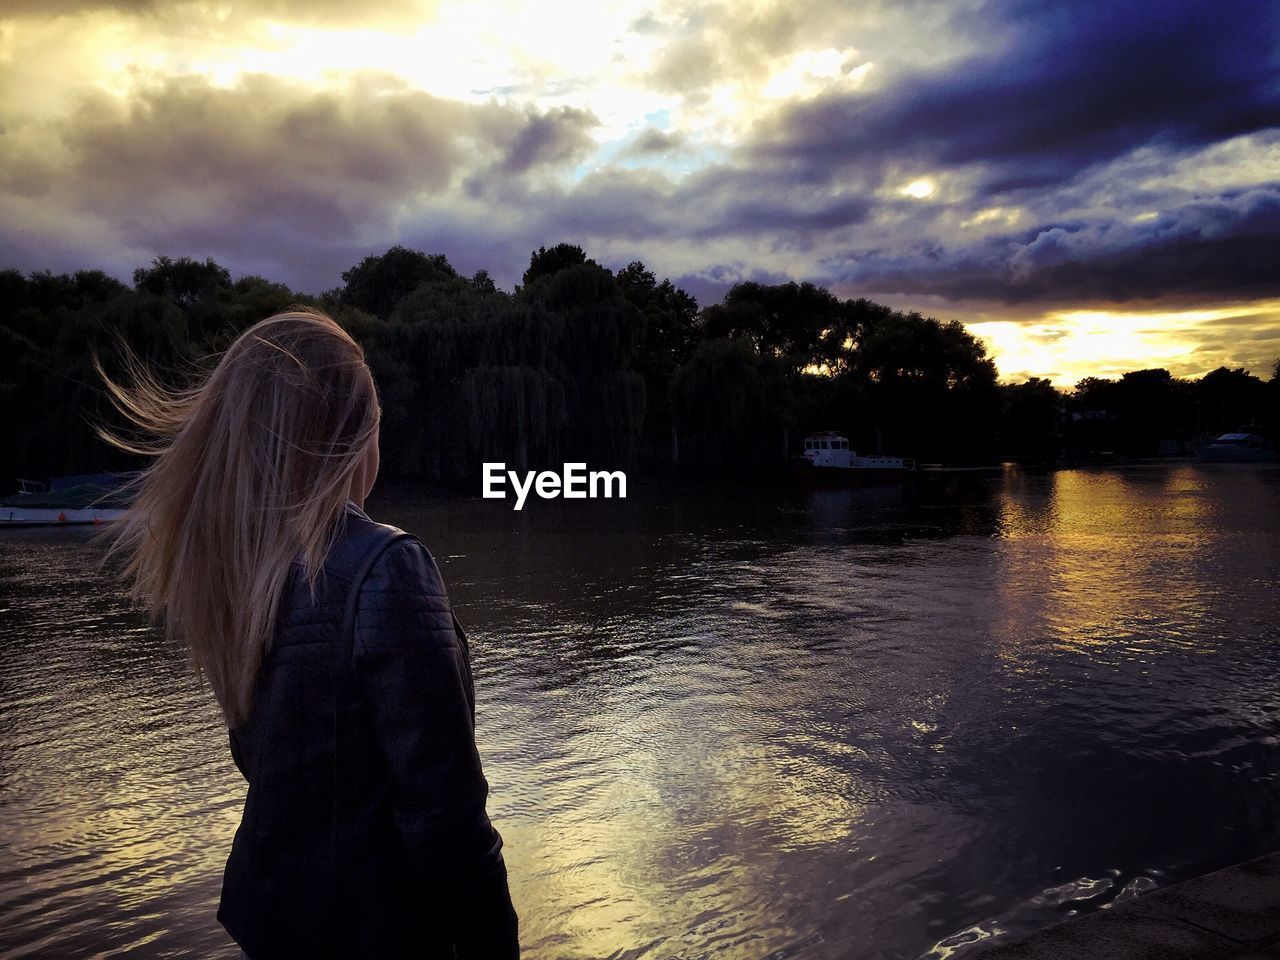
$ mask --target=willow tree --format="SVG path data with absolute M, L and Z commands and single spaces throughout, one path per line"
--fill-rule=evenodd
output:
M 562 384 L 546 371 L 527 366 L 479 366 L 466 371 L 461 384 L 461 396 L 467 442 L 467 475 L 477 476 L 482 462 L 505 462 L 508 468 L 524 471 L 561 462 L 560 444 L 565 420 L 565 394 Z
M 677 369 L 671 384 L 671 397 L 679 438 L 679 459 L 682 472 L 743 480 L 779 471 L 786 464 L 786 437 L 796 426 L 794 390 L 796 376 L 784 359 L 761 353 L 749 338 L 743 336 L 705 340 L 686 364 Z
M 468 354 L 469 323 L 476 306 L 470 293 L 450 284 L 424 283 L 397 303 L 382 335 L 383 347 L 378 365 L 393 368 L 404 384 L 394 416 L 388 416 L 384 405 L 384 430 L 387 437 L 386 452 L 393 455 L 387 466 L 405 473 L 439 479 L 452 476 L 459 447 L 465 447 L 466 438 L 457 425 L 462 414 L 460 384 L 468 366 L 475 362 Z
M 618 271 L 616 280 L 624 295 L 641 313 L 644 319 L 644 338 L 631 361 L 631 367 L 645 379 L 644 438 L 650 454 L 656 460 L 664 460 L 670 448 L 674 419 L 670 403 L 670 382 L 676 370 L 691 357 L 701 340 L 698 305 L 695 298 L 666 279 L 658 282 L 655 274 L 637 260 Z
M 194 370 L 194 352 L 182 312 L 168 298 L 128 290 L 111 295 L 107 301 L 55 306 L 40 316 L 48 337 L 41 344 L 0 320 L 7 329 L 4 339 L 27 355 L 17 362 L 5 364 L 0 384 L 0 414 L 11 427 L 0 442 L 0 459 L 12 465 L 13 476 L 36 477 L 139 466 L 135 458 L 100 443 L 93 426 L 113 416 L 91 361 L 95 354 L 110 375 L 118 379 L 128 376 L 122 359 L 126 348 L 160 371 L 177 386 Z
M 538 304 L 518 302 L 480 276 L 471 280 L 452 275 L 421 283 L 414 291 L 398 300 L 385 331 L 390 349 L 412 380 L 412 397 L 406 401 L 404 418 L 389 425 L 405 471 L 457 483 L 475 483 L 482 460 L 495 460 L 532 467 L 550 466 L 559 453 L 565 428 L 565 389 L 557 376 L 563 327 L 560 318 Z
M 559 318 L 562 327 L 551 372 L 565 387 L 566 434 L 564 452 L 567 458 L 600 465 L 626 467 L 633 464 L 644 421 L 646 397 L 644 379 L 629 366 L 643 336 L 644 318 L 638 309 L 630 303 L 609 271 L 589 261 L 574 264 L 536 278 L 520 290 L 517 298 L 523 303 L 538 306 Z

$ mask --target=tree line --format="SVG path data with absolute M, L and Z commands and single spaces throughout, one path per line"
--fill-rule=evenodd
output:
M 1002 385 L 983 344 L 956 321 L 941 321 L 862 299 L 842 299 L 813 283 L 738 283 L 719 304 L 700 309 L 694 297 L 636 261 L 614 273 L 571 243 L 535 250 L 516 290 L 500 290 L 485 270 L 465 277 L 442 256 L 394 246 L 342 273 L 343 286 L 312 296 L 258 276 L 236 278 L 213 260 L 160 257 L 135 271 L 130 286 L 96 269 L 67 274 L 0 270 L 0 411 L 8 428 L 0 441 L 0 456 L 8 466 L 0 486 L 12 490 L 16 478 L 131 468 L 139 464 L 95 438 L 91 423 L 111 415 L 90 360 L 96 354 L 109 374 L 123 377 L 121 342 L 177 385 L 203 372 L 238 334 L 261 318 L 300 303 L 326 309 L 363 345 L 384 406 L 382 449 L 384 471 L 448 484 L 474 486 L 482 462 L 499 460 L 522 472 L 581 460 L 595 466 L 705 478 L 759 480 L 782 472 L 808 432 L 829 428 L 849 435 L 852 447 L 940 462 L 983 463 L 1004 455 L 1047 461 L 1098 449 L 1134 457 L 1188 449 L 1189 442 L 1254 420 L 1274 436 L 1280 421 L 1280 362 L 1267 381 L 1241 369 L 1222 368 L 1195 380 L 1174 379 L 1166 370 L 1135 371 L 1115 380 L 1088 378 L 1066 393 L 1044 380 Z

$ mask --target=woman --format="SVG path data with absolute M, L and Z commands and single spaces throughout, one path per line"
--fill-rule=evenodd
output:
M 501 839 L 485 813 L 487 789 L 474 741 L 474 697 L 466 639 L 452 611 L 434 558 L 418 539 L 367 517 L 362 506 L 377 476 L 380 405 L 360 346 L 329 317 L 317 311 L 295 310 L 267 318 L 238 337 L 203 381 L 189 390 L 167 390 L 126 354 L 134 388 L 120 387 L 98 368 L 118 409 L 153 438 L 137 443 L 100 432 L 116 445 L 156 458 L 136 480 L 131 510 L 109 530 L 110 556 L 121 556 L 132 594 L 186 647 L 224 712 L 234 761 L 248 781 L 247 799 L 224 875 L 219 919 L 251 960 L 324 957 L 517 957 L 517 920 L 509 896 Z

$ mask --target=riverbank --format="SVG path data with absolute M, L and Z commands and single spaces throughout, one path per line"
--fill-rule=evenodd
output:
M 1078 958 L 1114 958 L 1118 960 L 1280 960 L 1280 852 L 1258 858 L 1118 903 L 1102 911 L 1069 920 L 1025 938 L 1005 944 L 995 943 L 972 951 L 968 956 L 985 960 L 1074 960 Z

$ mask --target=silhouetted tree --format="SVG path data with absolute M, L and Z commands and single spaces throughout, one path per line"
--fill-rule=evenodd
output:
M 541 247 L 536 251 L 532 252 L 529 266 L 522 275 L 522 284 L 526 286 L 542 277 L 550 276 L 569 267 L 585 264 L 595 264 L 595 260 L 589 260 L 581 247 L 567 243 L 561 243 L 551 248 Z
M 344 272 L 345 285 L 318 300 L 256 275 L 236 279 L 213 260 L 160 257 L 135 272 L 133 289 L 98 270 L 61 274 L 0 270 L 0 417 L 10 427 L 0 437 L 0 460 L 26 476 L 131 467 L 139 464 L 95 439 L 89 422 L 110 412 L 89 362 L 92 351 L 118 377 L 122 343 L 179 382 L 204 370 L 247 326 L 295 304 L 322 303 L 363 346 L 382 397 L 384 471 L 475 486 L 481 460 L 503 460 L 518 470 L 556 467 L 566 459 L 633 469 L 642 448 L 656 465 L 678 447 L 683 473 L 748 480 L 773 475 L 810 429 L 835 428 L 848 434 L 856 447 L 930 459 L 980 461 L 996 452 L 1036 454 L 1060 447 L 1150 454 L 1166 439 L 1187 441 L 1257 421 L 1274 436 L 1280 426 L 1280 360 L 1266 383 L 1242 369 L 1219 369 L 1195 381 L 1179 380 L 1164 370 L 1135 371 L 1117 379 L 1085 378 L 1067 395 L 1041 380 L 1000 387 L 984 346 L 960 324 L 897 311 L 865 299 L 843 300 L 814 284 L 738 284 L 721 304 L 699 312 L 692 296 L 635 261 L 613 274 L 570 243 L 537 250 L 516 293 L 500 291 L 486 271 L 460 276 L 444 258 L 396 246 Z
M 220 292 L 229 289 L 232 285 L 229 271 L 210 258 L 201 263 L 189 257 L 174 259 L 167 256 L 159 256 L 153 260 L 151 266 L 135 270 L 133 276 L 135 289 L 152 295 L 167 297 L 180 307 L 188 307 L 197 302 L 215 299 Z
M 573 459 L 631 466 L 643 426 L 646 402 L 644 378 L 630 368 L 642 340 L 645 320 L 639 310 L 628 301 L 611 272 L 589 260 L 541 275 L 520 289 L 516 298 L 523 303 L 538 304 L 559 317 L 564 332 L 558 343 L 556 373 L 565 388 L 568 431 L 564 452 Z
M 1280 358 L 1278 358 L 1273 365 L 1272 375 L 1266 386 L 1265 412 L 1263 416 L 1263 424 L 1268 434 L 1273 438 L 1280 437 Z
M 743 281 L 732 288 L 721 304 L 707 308 L 703 315 L 704 333 L 708 338 L 747 336 L 761 353 L 783 358 L 793 369 L 813 368 L 832 373 L 843 372 L 855 336 L 854 312 L 848 303 L 812 283 L 769 285 Z
M 986 355 L 985 347 L 957 321 L 942 322 L 913 313 L 889 312 L 866 318 L 860 326 L 855 347 L 850 350 L 846 375 L 856 383 L 864 404 L 856 413 L 864 434 L 868 424 L 879 431 L 888 450 L 919 456 L 959 461 L 985 461 L 994 451 L 1000 404 L 995 365 Z
M 633 261 L 617 273 L 616 281 L 623 294 L 641 313 L 645 320 L 643 343 L 637 352 L 637 363 L 645 369 L 669 373 L 691 356 L 700 339 L 697 300 L 666 278 L 658 284 L 655 274 L 638 261 Z
M 494 293 L 498 290 L 488 270 L 480 269 L 475 273 L 471 279 L 472 286 L 484 293 Z
M 698 306 L 694 298 L 667 279 L 657 283 L 655 274 L 638 261 L 633 261 L 617 273 L 617 283 L 627 300 L 639 310 L 644 320 L 643 337 L 631 363 L 632 368 L 644 378 L 646 397 L 644 433 L 653 459 L 666 459 L 671 449 L 671 433 L 673 422 L 669 386 L 676 369 L 690 358 L 700 341 Z
M 794 375 L 785 359 L 761 353 L 747 336 L 707 339 L 675 374 L 670 388 L 678 435 L 681 472 L 741 481 L 780 473 L 787 465 L 787 451 L 783 448 L 784 430 L 796 426 L 790 395 L 790 380 Z
M 1267 389 L 1262 380 L 1242 368 L 1231 369 L 1220 367 L 1204 375 L 1194 386 L 1194 397 L 1197 404 L 1201 431 L 1205 434 L 1219 434 L 1252 423 L 1261 423 L 1268 407 Z
M 385 319 L 389 316 L 397 303 L 423 283 L 457 278 L 457 274 L 444 255 L 429 255 L 397 244 L 388 249 L 385 254 L 366 257 L 358 264 L 342 274 L 344 286 L 340 295 L 340 302 Z
M 1064 397 L 1048 379 L 1032 377 L 1023 383 L 1003 385 L 1001 389 L 1003 405 L 999 434 L 1000 446 L 1004 453 L 1017 456 L 1034 456 L 1048 459 L 1054 457 L 1063 440 L 1061 431 Z

